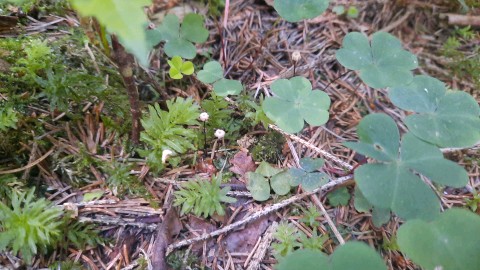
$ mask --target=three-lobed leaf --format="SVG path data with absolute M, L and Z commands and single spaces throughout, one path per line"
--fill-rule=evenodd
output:
M 468 180 L 467 174 L 463 168 L 457 164 L 444 158 L 440 150 L 434 146 L 423 141 L 408 133 L 404 135 L 400 145 L 398 129 L 393 120 L 385 114 L 371 114 L 364 118 L 357 128 L 360 142 L 346 142 L 346 146 L 360 153 L 376 159 L 382 162 L 363 165 L 355 170 L 354 174 L 358 187 L 369 203 L 380 209 L 391 210 L 404 219 L 420 218 L 425 219 L 432 219 L 439 213 L 440 203 L 432 189 L 422 181 L 416 173 L 422 174 L 436 183 L 456 187 L 464 186 Z
M 117 35 L 123 46 L 138 59 L 143 66 L 148 66 L 148 56 L 150 49 L 146 38 L 145 29 L 148 20 L 143 8 L 151 4 L 151 0 L 131 0 L 127 1 L 121 0 L 71 0 L 74 7 L 82 16 L 94 16 L 110 32 Z
M 403 252 L 416 263 L 428 270 L 440 269 L 447 270 L 477 269 L 480 265 L 480 258 L 477 253 L 480 248 L 480 218 L 479 216 L 464 209 L 452 208 L 439 215 L 437 219 L 431 222 L 427 222 L 420 220 L 415 220 L 409 221 L 400 227 L 398 231 L 398 243 L 402 252 Z
M 321 172 L 314 172 L 318 169 L 324 164 L 324 159 L 302 158 L 300 161 L 301 168 L 291 168 L 287 171 L 290 177 L 290 185 L 295 186 L 301 185 L 304 190 L 309 192 L 327 183 L 329 179 L 325 173 Z
M 371 44 L 364 34 L 357 32 L 351 32 L 345 36 L 343 43 L 343 47 L 336 52 L 336 58 L 344 67 L 354 70 L 358 70 L 360 78 L 369 86 L 375 88 L 381 88 L 400 85 L 411 81 L 413 77 L 411 70 L 417 68 L 418 64 L 416 56 L 402 48 L 401 42 L 395 37 L 390 34 L 383 32 L 376 32 L 372 37 Z
M 411 132 L 421 139 L 441 147 L 469 147 L 480 141 L 480 107 L 474 98 L 465 92 L 457 91 L 447 91 L 444 84 L 440 81 L 432 77 L 420 75 L 413 78 L 412 82 L 400 86 L 394 87 L 389 90 L 389 97 L 395 105 L 405 110 L 417 112 L 406 117 L 405 122 Z
M 281 17 L 290 22 L 296 22 L 305 19 L 311 19 L 316 17 L 323 13 L 327 9 L 329 4 L 329 0 L 275 0 L 274 3 L 274 7 Z
M 317 90 L 312 90 L 312 84 L 305 78 L 298 76 L 290 79 L 279 79 L 272 83 L 271 90 L 275 96 L 271 97 L 266 97 L 262 105 L 265 114 L 277 124 L 280 128 L 289 133 L 296 133 L 303 129 L 305 120 L 309 124 L 315 126 L 323 125 L 328 121 L 329 115 L 328 111 L 330 104 L 330 99 L 325 92 Z
M 327 255 L 317 250 L 304 249 L 295 251 L 283 259 L 277 267 L 278 270 L 283 270 L 300 269 L 299 266 L 304 270 L 315 270 L 319 269 L 334 270 L 349 270 L 353 269 L 362 270 L 386 270 L 387 268 L 382 259 L 377 252 L 365 244 L 360 242 L 355 242 L 351 241 L 337 248 L 332 255 L 328 257 Z
M 290 184 L 291 181 L 290 176 L 288 173 L 281 169 L 276 168 L 272 166 L 266 162 L 262 162 L 257 169 L 253 172 L 248 172 L 246 176 L 248 180 L 247 188 L 251 193 L 253 198 L 258 201 L 264 201 L 270 198 L 270 189 L 273 189 L 276 194 L 280 195 L 284 195 L 289 192 L 291 187 Z
M 176 56 L 171 59 L 172 60 L 167 60 L 168 63 L 170 67 L 169 74 L 171 78 L 175 79 L 179 79 L 183 78 L 183 75 L 189 75 L 193 74 L 194 70 L 193 62 L 189 61 L 185 61 L 185 63 L 180 56 Z

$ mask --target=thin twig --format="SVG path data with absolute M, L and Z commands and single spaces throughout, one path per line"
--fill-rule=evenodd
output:
M 345 241 L 341 235 L 330 217 L 328 213 L 321 202 L 318 198 L 316 194 L 312 194 L 310 197 L 316 206 L 320 208 L 326 219 L 335 236 L 341 245 L 345 244 Z
M 323 186 L 316 189 L 311 192 L 307 192 L 290 197 L 290 198 L 265 208 L 261 211 L 256 212 L 247 218 L 236 222 L 215 231 L 195 237 L 177 242 L 168 246 L 167 251 L 167 255 L 175 249 L 192 244 L 193 243 L 201 241 L 223 234 L 259 218 L 279 209 L 287 206 L 295 202 L 305 198 L 320 191 L 323 191 L 328 189 L 342 184 L 348 181 L 353 176 L 345 176 L 331 181 Z
M 287 133 L 278 127 L 270 123 L 269 127 L 278 132 L 297 142 L 318 153 L 331 160 L 340 165 L 346 169 L 351 170 L 353 169 L 353 166 L 339 159 L 333 155 L 327 152 L 308 142 L 295 135 Z
M 0 175 L 5 174 L 9 174 L 18 172 L 29 169 L 30 168 L 40 163 L 41 162 L 51 154 L 53 153 L 54 149 L 54 147 L 51 149 L 46 153 L 35 161 L 31 163 L 30 163 L 25 166 L 15 169 L 3 171 L 0 171 Z

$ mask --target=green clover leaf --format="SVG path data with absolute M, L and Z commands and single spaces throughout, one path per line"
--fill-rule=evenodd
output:
M 311 19 L 317 17 L 327 9 L 329 4 L 329 0 L 275 0 L 274 3 L 274 7 L 281 17 L 290 22 L 296 22 L 300 21 L 304 19 Z
M 272 83 L 271 89 L 275 96 L 265 98 L 262 106 L 267 116 L 275 122 L 280 128 L 289 133 L 295 133 L 301 131 L 304 125 L 304 121 L 311 125 L 316 126 L 323 125 L 328 121 L 329 115 L 328 111 L 330 104 L 330 99 L 325 92 L 317 90 L 312 91 L 312 85 L 307 79 L 298 76 L 290 79 L 279 79 Z
M 300 161 L 301 168 L 289 168 L 288 172 L 290 176 L 290 185 L 295 186 L 301 185 L 304 190 L 309 192 L 327 183 L 329 178 L 325 173 L 319 172 L 314 172 L 318 169 L 323 166 L 325 160 L 321 159 L 303 158 Z
M 416 56 L 402 48 L 401 42 L 396 38 L 390 34 L 383 32 L 378 32 L 373 35 L 371 45 L 366 36 L 358 32 L 353 32 L 346 35 L 343 42 L 343 47 L 336 52 L 336 58 L 344 67 L 354 70 L 358 70 L 360 78 L 369 86 L 375 88 L 381 88 L 399 85 L 412 80 L 413 76 L 411 70 L 416 68 L 418 64 Z
M 328 256 L 318 250 L 304 249 L 297 250 L 291 253 L 282 260 L 278 266 L 277 270 L 289 270 L 293 269 L 312 270 L 322 269 L 339 270 L 349 270 L 353 269 L 360 270 L 386 270 L 387 268 L 383 260 L 377 252 L 364 243 L 351 241 L 337 248 L 331 256 Z
M 167 60 L 168 64 L 170 67 L 169 74 L 171 78 L 175 79 L 179 79 L 183 78 L 183 74 L 185 75 L 189 75 L 193 74 L 194 70 L 193 62 L 189 61 L 185 61 L 185 63 L 180 56 L 176 56 L 171 59 L 172 60 Z
M 480 258 L 477 253 L 480 249 L 480 218 L 479 216 L 464 209 L 452 208 L 439 215 L 437 219 L 431 222 L 427 222 L 420 220 L 413 220 L 407 222 L 398 229 L 398 244 L 403 252 L 416 263 L 425 269 L 431 270 L 440 268 L 446 270 L 477 269 L 480 265 Z
M 204 43 L 208 38 L 209 32 L 204 26 L 204 20 L 201 15 L 190 13 L 185 16 L 181 26 L 180 25 L 179 18 L 173 14 L 166 15 L 161 25 L 156 28 L 151 30 L 147 30 L 147 39 L 150 46 L 156 46 L 161 41 L 165 41 L 164 50 L 168 57 L 172 57 L 177 55 L 186 59 L 193 59 L 196 54 L 196 49 L 193 43 Z
M 449 160 L 444 159 L 442 152 L 436 147 L 419 139 L 412 134 L 408 133 L 403 136 L 401 143 L 399 141 L 400 135 L 394 120 L 384 114 L 372 114 L 365 117 L 356 129 L 361 142 L 346 142 L 346 146 L 360 153 L 381 161 L 377 163 L 363 165 L 354 171 L 354 175 L 358 187 L 369 203 L 378 208 L 391 210 L 404 219 L 420 218 L 425 219 L 432 219 L 439 213 L 440 205 L 438 198 L 429 186 L 422 181 L 416 173 L 422 174 L 431 180 L 439 184 L 460 187 L 464 186 L 468 180 L 467 172 L 459 165 Z
M 198 72 L 197 77 L 200 81 L 206 84 L 213 84 L 213 89 L 218 96 L 224 97 L 230 95 L 238 95 L 243 89 L 243 85 L 237 80 L 232 80 L 223 78 L 223 69 L 218 61 L 210 61 L 204 65 L 203 70 Z
M 405 110 L 412 111 L 418 113 L 406 117 L 405 122 L 412 133 L 421 139 L 434 144 L 440 147 L 469 147 L 480 141 L 480 108 L 476 100 L 467 93 L 459 91 L 446 91 L 445 85 L 440 81 L 434 78 L 427 76 L 415 76 L 411 83 L 405 85 L 394 87 L 389 90 L 389 97 L 395 105 Z

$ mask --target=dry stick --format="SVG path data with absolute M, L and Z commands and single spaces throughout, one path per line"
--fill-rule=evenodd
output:
M 112 45 L 115 56 L 115 61 L 119 68 L 120 73 L 124 82 L 128 97 L 130 105 L 130 109 L 132 117 L 132 128 L 131 139 L 134 144 L 138 144 L 140 135 L 140 124 L 141 112 L 139 102 L 139 95 L 137 86 L 135 82 L 133 71 L 133 67 L 134 59 L 132 55 L 126 52 L 125 48 L 121 45 L 116 36 L 112 35 Z
M 260 264 L 263 259 L 272 240 L 273 235 L 276 230 L 278 226 L 278 223 L 274 222 L 267 230 L 265 233 L 264 237 L 261 241 L 259 246 L 253 256 L 253 259 L 249 265 L 250 266 L 246 269 L 249 270 L 257 270 L 260 268 Z
M 178 242 L 170 245 L 167 248 L 167 255 L 175 249 L 178 248 L 189 245 L 196 242 L 203 241 L 210 238 L 227 232 L 259 218 L 272 212 L 280 209 L 305 198 L 320 191 L 323 191 L 328 189 L 342 184 L 346 182 L 351 179 L 351 175 L 343 177 L 331 181 L 323 186 L 316 189 L 311 192 L 302 193 L 291 197 L 285 200 L 280 202 L 264 208 L 262 211 L 256 212 L 247 218 L 236 222 L 217 230 L 210 233 L 184 240 Z
M 341 235 L 330 217 L 327 212 L 323 205 L 316 195 L 317 194 L 312 194 L 310 197 L 316 206 L 320 208 L 326 219 L 335 236 L 341 245 L 345 244 L 345 241 Z
M 353 166 L 339 159 L 333 155 L 327 152 L 308 142 L 295 135 L 289 134 L 284 131 L 278 127 L 270 123 L 269 127 L 278 132 L 286 136 L 292 140 L 297 142 L 301 144 L 331 160 L 349 170 L 353 170 Z
M 0 175 L 5 174 L 9 174 L 18 172 L 29 169 L 30 168 L 40 163 L 41 162 L 51 154 L 53 153 L 54 147 L 51 149 L 46 153 L 35 161 L 31 163 L 30 163 L 25 166 L 15 169 L 3 171 L 0 171 Z

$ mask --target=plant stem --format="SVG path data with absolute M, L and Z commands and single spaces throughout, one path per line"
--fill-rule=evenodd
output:
M 126 88 L 127 94 L 129 99 L 131 115 L 132 115 L 132 124 L 131 139 L 134 144 L 139 144 L 140 124 L 141 112 L 139 104 L 139 96 L 137 86 L 136 86 L 133 74 L 133 67 L 134 59 L 132 55 L 126 52 L 124 48 L 119 42 L 116 36 L 112 35 L 112 44 L 114 55 L 114 59 L 118 67 Z

